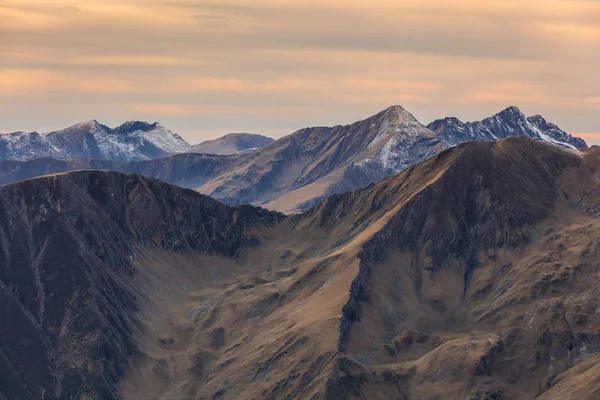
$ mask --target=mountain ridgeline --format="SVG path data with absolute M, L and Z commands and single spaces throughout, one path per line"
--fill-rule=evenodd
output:
M 149 124 L 145 122 L 131 121 L 112 129 L 93 120 L 75 125 L 68 128 L 43 134 L 35 132 L 18 132 L 0 135 L 0 159 L 23 161 L 39 158 L 69 159 L 78 158 L 91 158 L 100 160 L 123 161 L 133 161 L 146 160 L 163 157 L 174 154 L 191 151 L 191 146 L 183 139 L 158 123 Z
M 480 121 L 464 123 L 456 118 L 446 118 L 432 122 L 427 127 L 440 136 L 443 141 L 449 145 L 455 145 L 473 140 L 484 141 L 492 141 L 514 136 L 523 135 L 551 142 L 563 146 L 580 149 L 587 147 L 586 143 L 581 139 L 568 134 L 553 124 L 546 121 L 542 116 L 538 115 L 526 118 L 517 107 L 510 107 L 491 117 Z
M 100 171 L 80 171 L 17 182 L 0 188 L 0 237 L 3 251 L 0 258 L 0 369 L 0 398 L 13 399 L 303 399 L 490 399 L 595 400 L 600 394 L 600 295 L 596 279 L 599 274 L 600 152 L 595 148 L 579 151 L 526 137 L 512 137 L 498 141 L 462 143 L 357 191 L 333 195 L 303 214 L 289 216 L 250 206 L 230 207 L 195 192 L 142 176 Z M 317 146 L 319 129 L 303 132 Z M 351 141 L 331 144 L 347 149 L 359 145 Z M 436 140 L 423 132 L 417 142 Z
M 241 133 L 232 133 L 214 140 L 205 141 L 193 146 L 193 151 L 200 153 L 204 153 L 226 155 L 245 153 L 261 148 L 273 142 L 272 138 L 257 134 Z
M 203 254 L 234 258 L 247 246 L 257 246 L 260 242 L 258 236 L 249 234 L 250 227 L 273 224 L 281 220 L 281 215 L 252 207 L 230 208 L 202 195 L 141 176 L 97 171 L 85 171 L 30 180 L 4 187 L 0 191 L 0 234 L 3 250 L 0 265 L 0 295 L 2 299 L 0 339 L 1 359 L 0 399 L 70 399 L 74 398 L 113 399 L 118 397 L 118 382 L 125 372 L 129 359 L 140 357 L 140 350 L 132 334 L 140 322 L 137 318 L 141 293 L 137 292 L 135 259 L 143 248 L 157 248 L 170 252 Z
M 425 126 L 401 106 L 393 106 L 367 119 L 345 126 L 306 128 L 275 141 L 259 135 L 235 134 L 193 146 L 159 125 L 133 122 L 112 130 L 94 122 L 81 127 L 43 135 L 20 133 L 0 136 L 0 152 L 7 161 L 0 162 L 0 183 L 8 183 L 46 173 L 54 173 L 86 168 L 94 168 L 141 174 L 161 179 L 187 188 L 191 188 L 231 205 L 250 203 L 289 214 L 305 211 L 330 195 L 359 189 L 392 175 L 460 143 L 471 141 L 493 141 L 504 138 L 523 135 L 570 149 L 586 148 L 585 142 L 568 134 L 539 116 L 527 117 L 514 106 L 482 121 L 465 124 L 455 118 L 439 120 Z M 67 149 L 70 143 L 77 148 L 57 154 L 50 150 L 37 150 L 38 141 L 51 149 Z M 195 152 L 217 153 L 209 155 L 191 155 Z M 60 158 L 61 162 L 51 161 L 47 158 Z M 102 147 L 102 152 L 89 150 Z

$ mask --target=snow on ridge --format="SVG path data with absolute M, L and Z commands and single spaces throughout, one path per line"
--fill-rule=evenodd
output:
M 158 123 L 150 124 L 144 123 L 142 129 L 131 131 L 119 131 L 123 126 L 112 129 L 91 119 L 63 129 L 41 134 L 34 132 L 16 132 L 0 135 L 0 160 L 17 160 L 21 161 L 45 157 L 64 159 L 84 157 L 108 160 L 129 161 L 147 160 L 185 152 L 191 151 L 191 145 L 178 135 Z

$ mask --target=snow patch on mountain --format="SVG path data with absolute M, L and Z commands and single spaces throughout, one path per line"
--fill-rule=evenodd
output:
M 562 130 L 555 125 L 548 122 L 540 116 L 527 117 L 516 107 L 512 106 L 491 117 L 478 121 L 465 123 L 453 117 L 437 120 L 428 125 L 429 129 L 436 133 L 440 139 L 450 146 L 454 146 L 466 142 L 475 140 L 480 141 L 492 141 L 514 136 L 524 135 L 542 140 L 568 148 L 583 148 L 587 147 L 586 143 L 581 139 L 572 136 Z
M 102 160 L 125 161 L 137 161 L 153 159 L 191 151 L 192 146 L 179 136 L 158 123 L 150 124 L 139 121 L 131 121 L 112 129 L 93 120 L 80 123 L 64 129 L 42 134 L 35 132 L 18 132 L 0 135 L 0 160 L 15 160 L 22 161 L 46 157 L 58 159 L 84 158 L 92 158 Z

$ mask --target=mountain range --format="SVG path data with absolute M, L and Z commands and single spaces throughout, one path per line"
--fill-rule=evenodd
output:
M 16 132 L 8 134 L 0 135 L 0 160 L 18 160 L 22 161 L 40 158 L 68 159 L 77 158 L 91 158 L 100 160 L 123 161 L 148 160 L 191 151 L 191 146 L 183 139 L 158 123 L 149 124 L 145 122 L 133 121 L 127 122 L 116 128 L 112 129 L 93 120 L 77 124 L 68 128 L 43 134 L 35 132 Z
M 178 136 L 156 124 L 136 122 L 111 130 L 96 123 L 92 125 L 96 141 L 107 142 L 98 137 L 133 139 L 146 143 L 146 133 L 150 138 L 165 136 L 168 144 L 179 143 L 179 148 L 173 144 L 151 154 L 183 153 L 156 159 L 146 150 L 149 146 L 136 147 L 129 156 L 107 152 L 97 157 L 87 153 L 71 151 L 59 162 L 46 159 L 58 157 L 34 150 L 23 150 L 28 146 L 13 146 L 29 156 L 11 156 L 12 160 L 0 162 L 0 183 L 8 183 L 42 174 L 89 168 L 112 170 L 146 175 L 199 191 L 230 205 L 250 203 L 286 213 L 292 213 L 305 211 L 330 195 L 360 189 L 403 170 L 460 143 L 471 141 L 492 141 L 508 137 L 523 135 L 571 149 L 586 148 L 585 142 L 566 133 L 540 116 L 526 117 L 517 107 L 510 107 L 491 117 L 478 122 L 464 123 L 455 118 L 445 118 L 425 126 L 401 106 L 393 106 L 369 118 L 346 126 L 305 128 L 268 144 L 269 138 L 252 136 L 229 135 L 215 141 L 191 146 Z M 88 129 L 69 128 L 60 134 L 35 135 L 45 138 L 61 137 L 64 142 L 79 143 L 78 148 L 91 148 L 80 145 L 81 141 L 72 138 L 87 138 L 90 134 Z M 215 153 L 233 153 L 226 156 L 191 155 L 197 151 L 209 151 Z M 247 147 L 261 145 L 265 146 L 253 151 Z M 96 160 L 81 160 L 77 157 L 92 158 Z M 23 162 L 24 158 L 37 158 Z M 67 132 L 79 132 L 70 136 Z
M 64 160 L 80 158 L 88 158 L 103 161 L 139 161 L 163 158 L 171 155 L 192 152 L 223 155 L 240 153 L 258 149 L 275 140 L 259 134 L 229 134 L 214 140 L 192 145 L 179 136 L 157 122 L 151 124 L 143 121 L 129 121 L 113 129 L 93 120 L 80 123 L 64 129 L 42 134 L 35 132 L 16 132 L 0 135 L 0 161 L 26 161 L 41 158 L 48 158 Z
M 362 399 L 493 399 L 592 400 L 600 397 L 600 302 L 598 250 L 600 205 L 600 154 L 597 148 L 576 150 L 523 136 L 448 146 L 397 107 L 352 128 L 368 135 L 368 140 L 335 140 L 345 127 L 307 129 L 275 144 L 296 164 L 311 157 L 316 162 L 301 175 L 307 180 L 319 180 L 324 169 L 360 163 L 340 161 L 367 142 L 364 159 L 400 169 L 403 161 L 381 150 L 400 132 L 415 132 L 405 142 L 408 156 L 418 158 L 440 145 L 439 153 L 360 190 L 330 196 L 303 214 L 288 216 L 249 205 L 230 207 L 199 193 L 151 178 L 106 171 L 78 171 L 26 180 L 0 187 L 0 398 L 5 399 Z M 242 157 L 258 156 L 275 152 L 259 150 Z

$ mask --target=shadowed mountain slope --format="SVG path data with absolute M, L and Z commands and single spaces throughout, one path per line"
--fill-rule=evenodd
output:
M 106 161 L 83 158 L 67 160 L 60 160 L 49 158 L 42 158 L 26 161 L 8 161 L 0 162 L 0 185 L 6 184 L 43 175 L 61 173 L 80 170 L 101 170 L 143 175 L 162 180 L 188 189 L 205 183 L 228 170 L 235 160 L 236 157 L 206 154 L 186 153 L 170 157 L 153 160 L 133 162 Z
M 140 296 L 134 282 L 136 274 L 135 260 L 141 248 L 157 248 L 176 253 L 188 253 L 235 258 L 245 247 L 259 245 L 259 238 L 248 233 L 248 228 L 275 223 L 281 219 L 280 215 L 251 207 L 229 208 L 209 198 L 151 179 L 111 172 L 86 171 L 20 182 L 0 189 L 0 236 L 2 243 L 0 266 L 1 325 L 0 332 L 0 393 L 7 399 L 97 398 L 112 399 L 118 397 L 118 383 L 127 368 L 129 358 L 140 357 L 140 350 L 132 335 L 141 322 L 136 316 Z
M 103 172 L 79 172 L 27 181 L 0 188 L 3 213 L 0 222 L 4 254 L 0 270 L 4 303 L 0 319 L 20 322 L 1 325 L 3 379 L 0 391 L 6 398 L 60 398 L 189 399 L 319 399 L 596 399 L 600 342 L 600 308 L 598 247 L 600 206 L 600 152 L 589 148 L 582 153 L 520 136 L 496 142 L 475 142 L 457 146 L 360 191 L 335 195 L 304 214 L 288 217 L 251 207 L 230 208 L 198 194 L 146 178 Z

